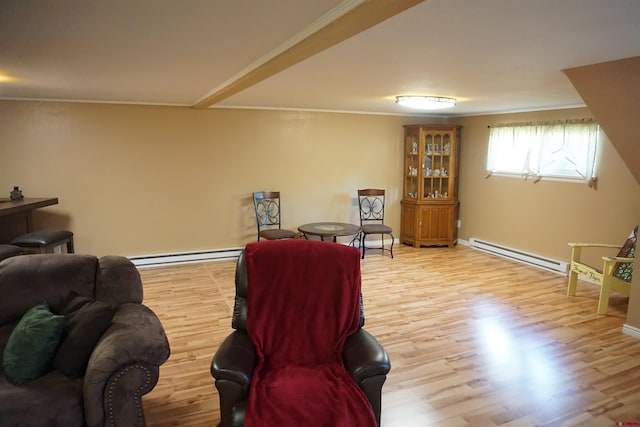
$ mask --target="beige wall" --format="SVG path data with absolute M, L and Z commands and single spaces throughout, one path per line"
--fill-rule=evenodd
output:
M 384 187 L 388 193 L 387 221 L 399 236 L 402 163 L 402 125 L 410 123 L 437 123 L 437 120 L 373 115 L 217 109 L 203 111 L 184 108 L 95 104 L 0 101 L 0 191 L 8 192 L 18 184 L 28 197 L 59 196 L 60 204 L 37 212 L 37 226 L 67 226 L 75 232 L 78 252 L 100 255 L 117 254 L 129 256 L 239 247 L 256 238 L 250 193 L 257 190 L 280 190 L 283 196 L 284 226 L 293 229 L 305 222 L 325 220 L 357 222 L 356 189 L 367 187 Z M 640 217 L 640 187 L 609 141 L 605 139 L 597 191 L 582 184 L 551 181 L 533 182 L 501 177 L 484 178 L 488 132 L 487 126 L 497 122 L 582 117 L 591 116 L 587 109 L 566 110 L 462 118 L 451 122 L 463 125 L 460 176 L 460 239 L 475 237 L 566 261 L 570 258 L 569 241 L 621 242 Z M 636 297 L 630 311 L 640 303 Z
M 358 188 L 377 187 L 387 188 L 389 198 L 388 223 L 399 230 L 399 204 L 402 167 L 402 118 L 396 117 L 279 111 L 229 110 L 199 110 L 165 107 L 0 101 L 0 189 L 5 189 L 7 197 L 13 185 L 19 185 L 27 197 L 58 196 L 61 204 L 37 211 L 39 226 L 65 226 L 75 231 L 77 251 L 101 255 L 114 253 L 128 256 L 235 247 L 255 239 L 255 221 L 249 196 L 253 190 L 278 190 L 282 191 L 284 227 L 293 229 L 305 222 L 325 220 L 357 222 L 357 205 L 353 203 Z
M 464 239 L 476 237 L 564 261 L 570 260 L 570 250 L 566 242 L 601 242 L 622 244 L 640 216 L 640 187 L 606 136 L 603 140 L 597 187 L 595 190 L 582 183 L 542 180 L 536 183 L 518 178 L 494 176 L 486 178 L 487 143 L 489 135 L 488 125 L 503 122 L 534 120 L 548 120 L 587 117 L 591 117 L 589 111 L 585 108 L 527 113 L 469 117 L 458 121 L 463 125 L 459 192 L 461 201 L 460 212 L 462 227 L 459 231 L 459 236 Z

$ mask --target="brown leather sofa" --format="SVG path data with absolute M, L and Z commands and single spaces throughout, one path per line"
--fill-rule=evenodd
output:
M 112 308 L 113 318 L 90 352 L 86 369 L 80 377 L 70 377 L 55 369 L 51 369 L 35 379 L 22 384 L 15 384 L 8 379 L 5 371 L 0 373 L 0 423 L 4 426 L 145 426 L 142 396 L 153 389 L 159 379 L 159 367 L 168 359 L 170 352 L 168 341 L 160 321 L 152 311 L 142 304 L 143 292 L 139 271 L 127 258 L 116 256 L 97 257 L 85 255 L 50 255 L 27 255 L 12 257 L 0 262 L 0 360 L 14 328 L 29 309 L 43 301 L 47 302 L 52 313 L 58 313 L 70 294 L 80 296 L 92 301 L 100 301 Z
M 220 397 L 221 427 L 243 426 L 245 417 L 251 380 L 258 358 L 255 348 L 247 332 L 247 317 L 248 283 L 245 250 L 238 258 L 235 277 L 236 293 L 232 321 L 233 332 L 224 340 L 213 357 L 210 370 Z M 360 322 L 358 330 L 346 339 L 342 354 L 344 365 L 355 384 L 361 388 L 370 404 L 376 423 L 380 426 L 381 402 L 381 390 L 391 367 L 388 355 L 384 348 L 372 335 L 362 328 L 364 324 L 364 311 L 361 297 L 360 302 Z

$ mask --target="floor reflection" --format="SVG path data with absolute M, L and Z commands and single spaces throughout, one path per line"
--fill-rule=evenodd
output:
M 561 413 L 566 410 L 566 402 L 559 398 L 557 391 L 559 382 L 570 381 L 571 373 L 564 372 L 558 361 L 558 349 L 562 345 L 544 337 L 544 333 L 534 333 L 529 326 L 524 333 L 522 328 L 513 328 L 514 322 L 505 314 L 509 309 L 494 306 L 495 315 L 474 319 L 473 327 L 476 333 L 479 354 L 484 361 L 478 373 L 497 390 L 504 394 L 504 401 L 519 407 L 532 407 L 547 414 Z M 484 312 L 489 307 L 484 306 Z M 566 390 L 566 384 L 562 387 Z

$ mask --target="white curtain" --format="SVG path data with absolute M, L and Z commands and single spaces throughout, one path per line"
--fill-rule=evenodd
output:
M 562 122 L 522 123 L 491 126 L 490 133 L 487 169 L 489 174 L 497 173 L 519 175 L 525 178 L 532 178 L 536 181 L 543 177 L 551 177 L 582 180 L 591 186 L 595 184 L 599 136 L 599 125 L 588 119 Z

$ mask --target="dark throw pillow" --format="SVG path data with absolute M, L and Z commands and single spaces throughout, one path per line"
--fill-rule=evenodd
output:
M 93 349 L 98 341 L 111 324 L 115 312 L 112 307 L 102 302 L 72 293 L 63 308 L 61 314 L 64 314 L 64 333 L 59 347 L 53 362 L 53 367 L 69 377 L 76 378 L 83 376 Z
M 26 312 L 12 332 L 3 353 L 3 368 L 6 376 L 13 384 L 24 384 L 37 378 L 48 371 L 62 336 L 65 317 L 52 314 L 47 303 L 40 303 Z
M 618 253 L 616 257 L 635 258 L 636 245 L 638 230 L 638 226 L 636 226 L 629 235 L 625 243 Z M 629 283 L 632 281 L 633 267 L 633 263 L 615 263 L 613 276 Z

